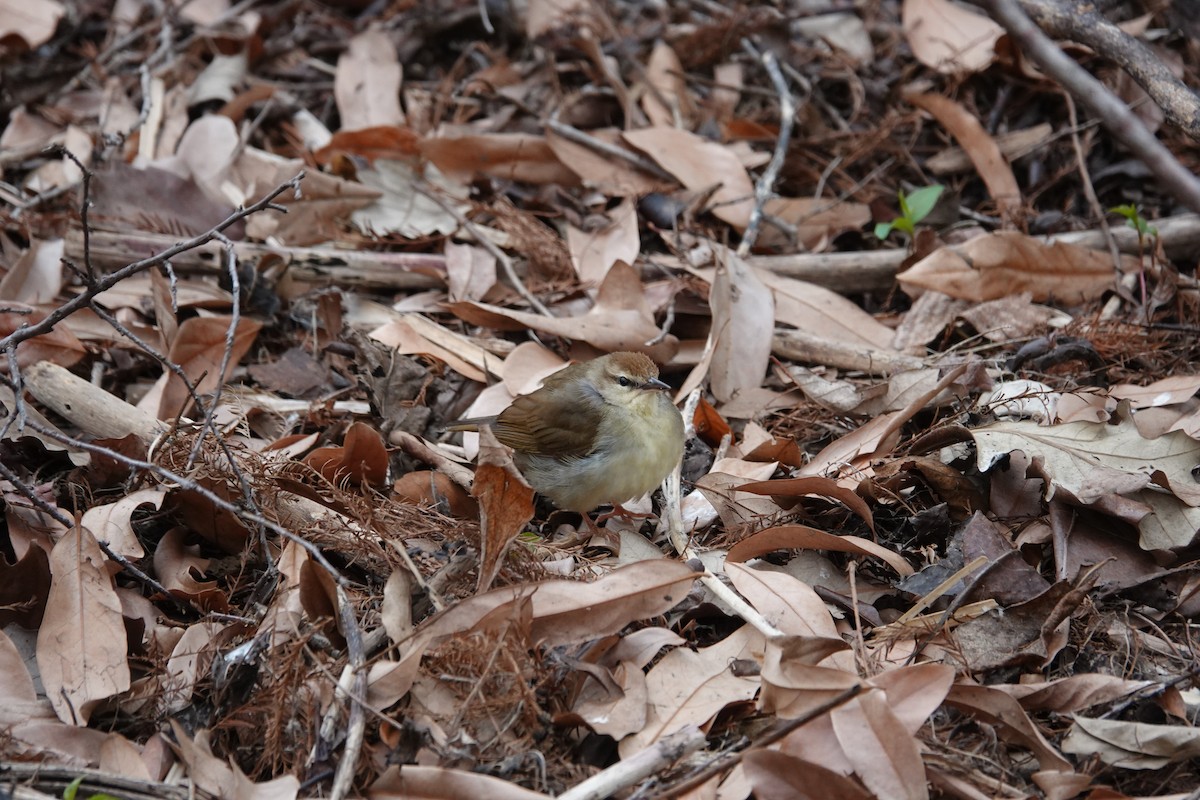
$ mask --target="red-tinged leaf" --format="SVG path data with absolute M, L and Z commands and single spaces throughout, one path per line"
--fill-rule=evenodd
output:
M 479 503 L 481 530 L 481 551 L 477 591 L 484 591 L 491 585 L 500 569 L 505 551 L 534 515 L 534 491 L 525 481 L 516 467 L 508 450 L 498 443 L 490 429 L 485 427 L 480 432 L 480 447 L 479 462 L 472 487 L 472 495 Z
M 314 160 L 323 165 L 330 163 L 336 153 L 344 153 L 360 156 L 370 162 L 380 159 L 412 159 L 419 155 L 419 136 L 409 128 L 397 126 L 379 126 L 350 131 L 341 130 L 334 133 L 329 144 L 314 153 Z
M 873 514 L 864 500 L 851 490 L 841 486 L 832 479 L 816 476 L 803 477 L 747 483 L 737 487 L 739 491 L 775 497 L 795 497 L 817 495 L 841 502 L 866 522 L 870 530 L 874 531 Z
M 226 380 L 229 375 L 220 375 L 220 368 L 226 348 L 228 333 L 232 319 L 228 317 L 194 317 L 181 324 L 167 358 L 181 367 L 199 394 L 209 393 Z M 193 404 L 186 387 L 177 375 L 169 374 L 157 410 L 159 419 L 172 419 L 178 414 L 188 412 Z M 243 318 L 239 320 L 233 338 L 228 367 L 231 372 L 251 346 L 262 326 L 260 322 Z
M 561 162 L 542 136 L 520 133 L 495 133 L 470 136 L 426 138 L 420 141 L 421 153 L 451 178 L 468 184 L 477 173 L 497 178 L 539 184 L 545 183 L 572 186 L 578 183 L 578 177 Z
M 869 540 L 851 536 L 840 536 L 801 525 L 790 525 L 770 528 L 753 535 L 737 543 L 728 551 L 727 560 L 731 562 L 743 562 L 776 550 L 799 549 L 828 550 L 853 553 L 875 557 L 884 561 L 901 575 L 906 576 L 913 573 L 912 567 L 899 555 Z
M 321 448 L 310 453 L 303 461 L 318 472 L 334 486 L 381 487 L 386 482 L 389 460 L 386 447 L 379 432 L 373 427 L 363 422 L 356 421 L 350 425 L 341 446 Z
M 747 752 L 742 761 L 745 772 L 753 788 L 755 800 L 872 800 L 875 796 L 852 778 L 844 776 L 813 763 L 771 749 L 758 749 Z
M 478 503 L 468 492 L 442 472 L 430 470 L 414 470 L 394 481 L 392 489 L 398 500 L 409 504 L 436 507 L 441 513 L 461 519 L 478 519 L 480 512 Z
M 74 725 L 86 725 L 93 710 L 101 702 L 128 689 L 130 685 L 130 672 L 127 657 L 127 637 L 119 600 L 108 572 L 106 559 L 90 532 L 78 525 L 59 539 L 50 556 L 52 581 L 37 642 L 37 661 L 47 696 L 62 722 Z
M 85 355 L 85 348 L 81 341 L 64 326 L 60 325 L 49 332 L 21 342 L 16 349 L 16 358 L 19 369 L 44 361 L 48 361 L 64 367 L 71 367 Z M 22 327 L 35 324 L 45 319 L 46 315 L 32 307 L 16 303 L 5 303 L 6 312 L 0 313 L 0 337 L 6 337 Z M 0 373 L 7 373 L 9 368 L 7 359 L 1 359 L 0 364 Z M 17 310 L 27 313 L 17 313 Z
M 694 426 L 697 435 L 713 448 L 717 447 L 725 435 L 731 435 L 732 431 L 728 423 L 702 395 L 694 413 Z

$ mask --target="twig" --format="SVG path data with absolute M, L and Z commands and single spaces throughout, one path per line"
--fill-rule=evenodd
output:
M 349 707 L 345 745 L 333 781 L 330 797 L 335 800 L 347 797 L 353 788 L 353 782 L 364 738 L 366 718 L 364 707 L 367 688 L 367 673 L 364 668 L 366 662 L 362 636 L 353 608 L 343 585 L 339 584 L 336 591 L 343 631 L 347 643 L 348 659 L 347 669 L 351 674 L 354 689 L 349 693 Z
M 1065 38 L 1089 46 L 1099 55 L 1113 61 L 1138 83 L 1162 110 L 1167 120 L 1195 139 L 1200 139 L 1200 100 L 1194 90 L 1178 79 L 1147 45 L 1098 13 L 1096 5 L 1073 2 L 1065 3 L 1054 0 L 1021 0 L 1021 8 L 1047 33 L 1057 38 Z
M 1071 129 L 1071 140 L 1075 154 L 1083 191 L 1092 209 L 1093 214 L 1097 217 L 1100 228 L 1107 242 L 1114 269 L 1119 269 L 1121 264 L 1120 253 L 1113 238 L 1104 209 L 1101 205 L 1091 178 L 1079 133 L 1078 117 L 1075 103 L 1070 93 L 1064 91 L 1063 96 L 1066 102 Z
M 559 795 L 557 800 L 604 800 L 648 777 L 662 771 L 685 756 L 702 748 L 706 742 L 705 734 L 696 726 L 689 724 L 682 729 L 658 741 L 651 746 L 594 775 Z
M 208 243 L 233 224 L 253 214 L 268 208 L 286 213 L 286 207 L 271 202 L 289 188 L 297 191 L 306 172 L 302 171 L 293 178 L 281 184 L 251 206 L 237 209 L 224 220 L 206 232 L 175 245 L 157 254 L 130 264 L 97 280 L 83 292 L 57 308 L 39 322 L 19 328 L 0 340 L 0 348 L 6 348 L 49 332 L 59 323 L 82 308 L 89 306 L 97 295 L 109 289 L 129 277 L 161 264 L 182 253 Z
M 1200 180 L 1182 165 L 1158 139 L 1140 122 L 1123 102 L 1112 94 L 1101 82 L 1086 72 L 1041 31 L 1025 13 L 1017 0 L 978 0 L 979 4 L 1006 30 L 1018 48 L 1061 84 L 1102 120 L 1104 127 L 1142 161 L 1158 179 L 1164 190 L 1193 211 L 1200 211 Z
M 486 251 L 497 259 L 510 282 L 522 297 L 537 311 L 548 318 L 554 316 L 544 304 L 529 290 L 516 272 L 514 265 L 508 255 L 485 235 L 460 211 L 451 204 L 444 201 L 434 190 L 425 188 L 419 184 L 414 184 L 415 188 L 455 218 L 459 225 L 469 232 Z
M 752 248 L 761 225 L 764 207 L 770 196 L 785 159 L 794 121 L 795 105 L 774 53 L 765 49 L 761 53 L 747 40 L 743 40 L 742 47 L 760 60 L 771 79 L 778 94 L 780 107 L 780 130 L 772 157 L 756 184 L 754 206 L 747 226 L 736 252 L 739 258 L 746 256 Z
M 703 784 L 715 776 L 727 772 L 742 761 L 746 753 L 763 749 L 780 740 L 801 727 L 833 710 L 859 695 L 867 688 L 860 683 L 850 687 L 829 700 L 771 729 L 744 749 L 732 753 L 725 757 L 719 756 L 697 773 L 679 783 L 653 796 L 654 800 L 666 800 L 684 795 Z

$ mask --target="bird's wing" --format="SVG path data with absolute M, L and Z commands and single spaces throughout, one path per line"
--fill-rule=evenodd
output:
M 518 398 L 499 415 L 493 427 L 497 440 L 517 451 L 530 455 L 539 455 L 563 459 L 582 458 L 593 451 L 598 435 L 597 417 L 604 402 L 591 386 L 582 382 L 572 384 L 558 384 Z

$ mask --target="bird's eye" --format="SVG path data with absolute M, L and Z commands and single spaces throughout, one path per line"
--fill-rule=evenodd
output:
M 618 383 L 623 387 L 629 387 L 633 385 L 633 383 L 631 379 L 625 376 L 620 376 L 618 379 Z

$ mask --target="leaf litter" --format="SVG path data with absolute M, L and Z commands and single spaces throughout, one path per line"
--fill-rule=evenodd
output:
M 907 0 L 851 9 L 702 4 L 477 3 L 193 4 L 165 16 L 147 4 L 37 1 L 0 8 L 0 188 L 1 489 L 6 527 L 0 598 L 0 757 L 13 778 L 56 794 L 81 772 L 90 791 L 242 797 L 1138 797 L 1182 797 L 1196 786 L 1198 696 L 1194 620 L 1200 613 L 1196 310 L 1197 219 L 1022 56 L 986 15 L 944 0 Z M 649 353 L 674 389 L 690 433 L 680 472 L 632 508 L 655 519 L 610 517 L 596 533 L 535 497 L 500 444 L 444 434 L 446 422 L 496 412 L 568 362 L 622 349 Z M 1195 83 L 1171 2 L 1134 30 Z M 869 233 L 897 216 L 897 198 L 939 181 L 944 195 L 912 235 Z M 1125 96 L 1124 75 L 1074 45 L 1069 53 Z M 1195 143 L 1159 118 L 1159 136 L 1176 154 L 1194 155 Z M 1106 207 L 1145 216 L 1139 234 L 1120 230 Z

